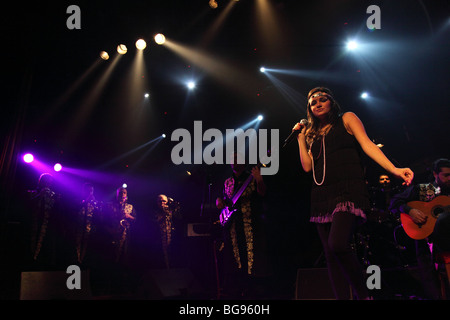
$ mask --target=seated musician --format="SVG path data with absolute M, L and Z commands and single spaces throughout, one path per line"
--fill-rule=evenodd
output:
M 403 192 L 393 197 L 389 209 L 395 214 L 406 213 L 417 226 L 426 224 L 432 218 L 426 215 L 428 213 L 409 205 L 411 201 L 417 201 L 426 202 L 437 201 L 437 197 L 444 196 L 444 198 L 439 198 L 440 201 L 445 200 L 448 207 L 450 201 L 448 197 L 450 193 L 450 160 L 446 159 L 438 159 L 433 164 L 433 170 L 434 182 L 418 184 L 409 187 Z M 433 243 L 433 253 L 450 251 L 450 213 L 448 211 L 440 213 L 434 227 L 432 234 L 425 239 L 420 240 L 416 240 L 416 253 L 418 265 L 421 272 L 421 276 L 428 299 L 440 299 L 439 290 L 437 290 L 434 268 L 430 254 L 430 248 L 427 244 Z

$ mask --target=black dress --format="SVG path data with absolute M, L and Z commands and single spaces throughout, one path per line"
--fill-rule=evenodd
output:
M 315 140 L 310 147 L 313 158 L 314 172 L 315 181 L 312 182 L 311 201 L 311 222 L 324 223 L 331 222 L 334 213 L 342 211 L 350 212 L 365 219 L 366 217 L 364 212 L 370 208 L 369 196 L 365 179 L 362 161 L 362 151 L 360 146 L 355 137 L 347 132 L 343 122 L 341 116 L 326 135 Z

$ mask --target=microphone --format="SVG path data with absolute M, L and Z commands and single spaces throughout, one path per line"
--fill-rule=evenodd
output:
M 299 130 L 296 130 L 292 131 L 288 137 L 286 139 L 282 147 L 283 148 L 288 144 L 295 138 L 297 137 L 297 136 L 301 131 L 304 126 L 305 128 L 308 122 L 306 119 L 302 119 L 301 121 L 300 119 L 300 125 L 303 127 Z

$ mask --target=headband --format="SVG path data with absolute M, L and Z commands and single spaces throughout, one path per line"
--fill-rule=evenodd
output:
M 332 96 L 330 94 L 322 92 L 318 92 L 310 96 L 310 98 L 308 100 L 308 104 L 310 104 L 311 99 L 315 98 L 319 96 L 326 96 L 332 100 L 333 100 Z

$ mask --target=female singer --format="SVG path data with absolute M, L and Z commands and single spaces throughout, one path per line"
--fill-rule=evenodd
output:
M 413 179 L 414 173 L 408 168 L 396 168 L 383 153 L 368 137 L 361 121 L 354 113 L 348 112 L 342 114 L 340 107 L 334 98 L 332 93 L 328 88 L 318 87 L 309 91 L 307 110 L 308 124 L 304 127 L 298 122 L 292 130 L 301 130 L 297 138 L 299 147 L 300 158 L 303 169 L 307 172 L 312 171 L 314 180 L 311 193 L 311 216 L 310 221 L 316 223 L 319 236 L 323 246 L 328 268 L 329 276 L 337 299 L 349 299 L 349 285 L 359 300 L 369 298 L 362 268 L 350 245 L 353 232 L 358 220 L 365 219 L 365 212 L 370 206 L 369 198 L 361 158 L 361 150 L 382 167 L 393 175 L 404 180 L 404 184 L 409 185 Z

